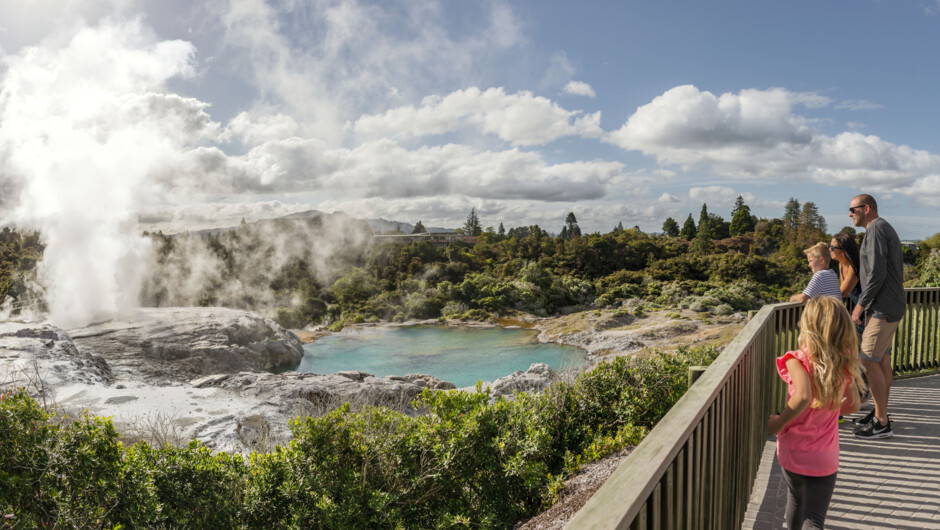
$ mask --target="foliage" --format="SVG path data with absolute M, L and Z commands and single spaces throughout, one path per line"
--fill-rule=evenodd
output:
M 109 419 L 86 418 L 60 425 L 22 390 L 2 395 L 0 411 L 0 513 L 14 526 L 260 528 L 291 527 L 338 528 L 426 528 L 458 525 L 505 528 L 553 503 L 563 479 L 583 464 L 639 442 L 686 390 L 688 366 L 707 364 L 718 355 L 715 348 L 681 349 L 675 353 L 653 352 L 604 362 L 570 382 L 557 381 L 540 394 L 519 394 L 512 400 L 490 400 L 489 392 L 425 391 L 414 404 L 424 413 L 414 418 L 385 408 L 366 408 L 355 413 L 346 405 L 323 417 L 298 419 L 291 424 L 294 440 L 268 454 L 251 454 L 247 463 L 239 456 L 215 453 L 193 441 L 187 448 L 151 447 L 144 442 L 124 449 Z
M 667 217 L 662 226 L 662 230 L 665 235 L 672 237 L 678 237 L 680 234 L 680 229 L 678 223 L 671 217 Z

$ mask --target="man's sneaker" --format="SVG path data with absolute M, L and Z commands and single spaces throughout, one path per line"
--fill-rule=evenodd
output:
M 864 417 L 853 420 L 859 427 L 859 429 L 871 423 L 874 419 L 874 408 L 868 413 Z
M 881 424 L 877 419 L 874 420 L 862 428 L 854 430 L 854 435 L 861 438 L 878 439 L 889 438 L 893 436 L 893 432 L 891 428 L 891 422 L 889 417 L 887 426 Z

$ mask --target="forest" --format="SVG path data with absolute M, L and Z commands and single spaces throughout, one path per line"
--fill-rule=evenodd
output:
M 293 329 L 322 324 L 334 331 L 353 323 L 423 319 L 485 319 L 515 310 L 543 317 L 573 310 L 611 307 L 634 313 L 668 307 L 681 307 L 714 314 L 727 314 L 782 300 L 803 289 L 810 276 L 802 250 L 832 235 L 814 203 L 790 199 L 781 218 L 756 218 L 740 196 L 726 221 L 703 205 L 696 221 L 691 212 L 682 224 L 668 217 L 657 234 L 618 225 L 608 232 L 583 234 L 572 211 L 554 234 L 538 226 L 483 228 L 475 211 L 471 211 L 461 232 L 476 237 L 440 248 L 428 243 L 375 243 L 367 223 L 338 213 L 307 219 L 275 219 L 248 223 L 211 235 L 144 233 L 153 243 L 140 300 L 143 306 L 223 306 L 258 311 Z M 41 234 L 6 228 L 0 234 L 0 297 L 9 311 L 43 297 L 34 279 L 43 248 Z M 906 286 L 932 286 L 940 283 L 940 233 L 920 242 L 918 250 L 905 249 Z M 852 226 L 838 230 L 856 234 Z M 424 230 L 419 220 L 414 231 Z

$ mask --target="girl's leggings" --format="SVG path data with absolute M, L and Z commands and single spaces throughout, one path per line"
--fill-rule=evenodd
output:
M 824 529 L 824 522 L 833 491 L 835 486 L 837 473 L 822 477 L 806 476 L 781 468 L 788 487 L 788 496 L 786 512 L 787 527 L 792 530 L 797 530 L 805 528 L 816 529 Z

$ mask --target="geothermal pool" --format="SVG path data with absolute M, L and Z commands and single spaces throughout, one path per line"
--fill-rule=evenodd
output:
M 380 377 L 413 373 L 429 374 L 440 379 L 454 383 L 458 388 L 476 385 L 478 380 L 491 381 L 519 370 L 526 371 L 532 363 L 547 363 L 553 370 L 581 367 L 586 363 L 581 350 L 575 347 L 540 343 L 536 340 L 537 332 L 533 330 L 497 328 L 461 328 L 434 326 L 411 326 L 413 327 L 374 328 L 326 336 L 304 346 L 305 355 L 296 371 L 326 374 L 342 371 L 362 371 Z

